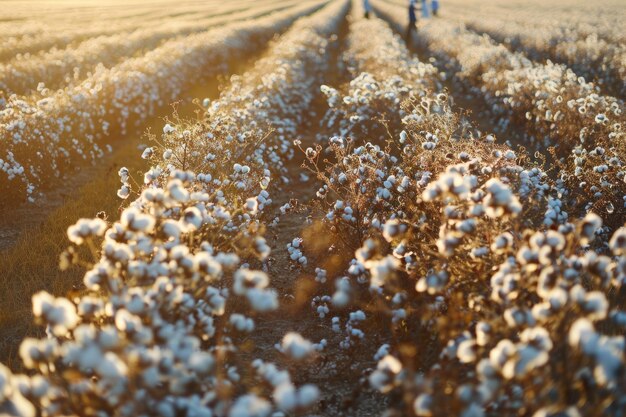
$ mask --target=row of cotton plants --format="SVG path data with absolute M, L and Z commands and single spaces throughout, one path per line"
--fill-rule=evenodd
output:
M 133 19 L 113 23 L 109 20 L 102 20 L 102 16 L 98 14 L 82 20 L 44 22 L 40 20 L 34 21 L 4 22 L 0 26 L 2 33 L 0 45 L 0 60 L 7 61 L 22 55 L 28 55 L 56 48 L 62 49 L 94 37 L 111 35 L 120 31 L 132 31 L 148 23 L 143 19 Z
M 512 53 L 504 47 L 454 24 L 440 20 L 420 27 L 415 40 L 447 63 L 454 78 L 472 91 L 476 99 L 486 100 L 492 115 L 498 117 L 502 130 L 522 126 L 528 135 L 526 146 L 538 149 L 545 154 L 551 153 L 559 169 L 558 175 L 572 192 L 571 210 L 577 212 L 593 210 L 601 214 L 610 226 L 618 226 L 626 211 L 626 127 L 623 100 L 598 94 L 595 87 L 562 65 L 534 63 L 519 53 Z M 378 11 L 397 27 L 401 27 L 404 17 L 403 9 L 394 6 L 379 4 Z
M 155 21 L 175 20 L 181 24 L 250 9 L 253 3 L 247 0 L 229 4 L 217 4 L 211 5 L 207 2 L 195 5 L 179 5 L 174 17 L 171 9 L 157 3 L 128 5 L 124 8 L 117 9 L 111 5 L 100 7 L 86 7 L 79 9 L 67 9 L 61 4 L 55 3 L 39 8 L 26 4 L 16 4 L 2 12 L 0 26 L 0 61 L 6 61 L 19 57 L 56 49 L 63 49 L 77 45 L 86 40 L 97 37 L 114 35 L 123 32 L 129 34 L 138 29 L 145 29 L 155 26 Z
M 505 146 L 496 144 L 492 135 L 474 137 L 469 123 L 451 109 L 447 96 L 439 91 L 422 91 L 424 85 L 437 86 L 437 71 L 411 59 L 406 51 L 390 51 L 404 48 L 381 21 L 356 19 L 350 27 L 348 59 L 357 73 L 366 70 L 341 90 L 323 87 L 329 101 L 329 119 L 339 132 L 324 146 L 305 149 L 309 169 L 321 180 L 317 204 L 326 232 L 336 237 L 331 253 L 340 255 L 358 248 L 337 277 L 327 274 L 324 257 L 314 271 L 318 289 L 313 299 L 314 314 L 340 335 L 338 346 L 356 356 L 368 350 L 363 347 L 378 342 L 377 365 L 368 375 L 369 385 L 388 396 L 389 415 L 446 416 L 622 416 L 625 408 L 625 336 L 626 227 L 618 228 L 608 241 L 595 237 L 603 232 L 601 218 L 591 213 L 571 223 L 564 214 L 542 227 L 553 193 L 562 189 L 560 183 L 551 184 L 545 173 Z M 358 128 L 375 112 L 386 131 Z M 377 74 L 399 74 L 394 84 L 376 79 Z M 304 252 L 315 243 L 303 241 Z
M 622 44 L 603 39 L 592 33 L 582 39 L 576 29 L 549 26 L 529 27 L 527 24 L 512 22 L 497 15 L 465 16 L 453 16 L 459 19 L 471 30 L 487 34 L 496 41 L 511 45 L 514 49 L 519 50 L 532 59 L 543 62 L 549 59 L 555 62 L 566 64 L 577 74 L 589 81 L 594 81 L 605 91 L 620 97 L 626 97 L 626 49 Z
M 47 96 L 36 101 L 31 97 L 11 96 L 0 114 L 0 189 L 4 195 L 26 197 L 33 201 L 36 196 L 35 188 L 52 177 L 60 177 L 80 161 L 96 161 L 104 152 L 104 137 L 111 133 L 124 134 L 130 126 L 144 122 L 160 108 L 176 99 L 190 84 L 225 71 L 229 64 L 245 58 L 262 47 L 277 32 L 283 31 L 299 18 L 321 7 L 320 1 L 302 3 L 294 8 L 242 23 L 235 23 L 206 32 L 167 42 L 156 49 L 138 58 L 129 59 L 110 69 L 101 68 L 78 85 Z
M 139 195 L 122 211 L 120 220 L 109 224 L 104 218 L 83 219 L 67 230 L 72 245 L 61 257 L 61 268 L 75 263 L 90 264 L 80 296 L 70 299 L 40 293 L 33 296 L 33 313 L 38 323 L 47 327 L 47 338 L 24 340 L 19 353 L 30 375 L 14 375 L 5 366 L 0 368 L 0 410 L 14 415 L 130 415 L 262 417 L 293 415 L 304 412 L 318 401 L 319 389 L 311 384 L 296 386 L 288 373 L 274 364 L 242 354 L 238 348 L 256 337 L 254 317 L 278 308 L 278 298 L 265 272 L 253 268 L 267 261 L 270 250 L 263 237 L 264 219 L 271 203 L 269 191 L 275 190 L 271 157 L 282 149 L 281 127 L 290 132 L 307 110 L 308 103 L 299 104 L 295 98 L 311 95 L 309 78 L 317 79 L 327 65 L 328 38 L 337 33 L 347 11 L 348 2 L 333 2 L 309 17 L 303 18 L 272 46 L 267 56 L 210 107 L 204 120 L 195 124 L 166 124 L 154 147 L 147 148 L 143 155 L 155 164 L 146 174 Z M 279 345 L 283 355 L 295 362 L 310 353 L 313 346 L 296 334 L 287 334 Z M 282 123 L 274 135 L 266 123 L 268 116 L 274 124 Z M 237 95 L 240 90 L 248 90 L 258 102 Z M 131 181 L 125 169 L 119 171 L 123 183 Z M 265 138 L 271 144 L 259 151 L 258 141 Z M 299 107 L 295 110 L 286 108 L 287 103 Z M 281 111 L 286 111 L 283 121 L 278 119 Z
M 23 95 L 37 91 L 37 86 L 41 83 L 49 90 L 67 87 L 79 82 L 95 69 L 98 64 L 111 67 L 126 58 L 155 48 L 165 41 L 208 30 L 217 25 L 254 18 L 285 8 L 294 2 L 289 1 L 282 6 L 261 1 L 255 8 L 241 12 L 189 21 L 180 22 L 175 19 L 159 26 L 138 29 L 131 32 L 122 32 L 112 35 L 95 37 L 63 49 L 55 49 L 28 56 L 21 55 L 0 65 L 0 87 L 6 98 L 12 94 Z M 38 98 L 45 98 L 45 94 Z
M 502 7 L 503 3 L 488 4 L 484 2 L 477 1 L 469 2 L 452 0 L 445 11 L 445 15 L 458 15 L 457 11 L 469 14 L 481 14 L 485 16 L 497 16 L 515 25 L 525 21 L 529 26 L 547 28 L 554 32 L 567 33 L 579 40 L 595 35 L 602 39 L 612 42 L 623 42 L 626 38 L 619 24 L 623 17 L 624 10 L 617 3 L 605 4 L 603 8 L 596 8 L 590 4 L 579 4 L 580 7 L 570 7 L 564 4 L 537 2 L 529 7 L 518 7 L 512 8 Z

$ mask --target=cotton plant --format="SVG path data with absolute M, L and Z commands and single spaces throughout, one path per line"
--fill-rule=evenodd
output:
M 193 182 L 180 180 L 184 173 L 173 173 L 172 178 L 162 188 L 148 187 L 134 203 L 123 211 L 118 222 L 107 224 L 101 219 L 82 220 L 68 229 L 68 236 L 75 247 L 89 247 L 93 260 L 81 260 L 76 249 L 65 253 L 64 267 L 73 262 L 93 262 L 84 278 L 85 292 L 73 300 L 42 293 L 33 296 L 33 312 L 36 320 L 47 328 L 48 339 L 25 339 L 20 348 L 20 355 L 26 368 L 38 372 L 34 379 L 25 381 L 20 392 L 46 415 L 70 414 L 75 407 L 99 409 L 102 413 L 111 407 L 123 415 L 181 410 L 207 414 L 214 406 L 208 393 L 239 383 L 236 368 L 251 365 L 238 363 L 235 357 L 225 359 L 237 350 L 233 340 L 239 332 L 254 331 L 254 319 L 235 314 L 225 315 L 237 297 L 247 299 L 253 311 L 264 312 L 278 307 L 275 294 L 267 289 L 268 279 L 263 272 L 239 268 L 241 258 L 246 252 L 233 253 L 229 245 L 210 240 L 215 234 L 203 235 L 203 228 L 213 227 L 209 207 L 214 205 L 201 191 L 190 192 Z M 79 403 L 69 404 L 63 398 L 81 393 Z M 233 276 L 231 289 L 224 281 L 225 276 Z M 68 371 L 75 375 L 74 381 L 64 377 Z M 227 360 L 216 367 L 217 357 Z M 198 387 L 203 387 L 204 396 L 198 396 Z M 220 376 L 223 370 L 228 371 L 225 380 Z M 257 252 L 249 248 L 248 257 Z M 160 385 L 165 391 L 155 390 Z
M 83 281 L 84 287 L 72 300 L 40 292 L 33 299 L 34 320 L 46 329 L 47 338 L 27 338 L 20 347 L 20 357 L 31 376 L 13 376 L 3 370 L 1 409 L 31 415 L 35 407 L 42 415 L 63 415 L 86 412 L 101 415 L 177 414 L 214 415 L 265 415 L 276 410 L 301 412 L 316 404 L 320 394 L 315 386 L 286 384 L 257 392 L 253 360 L 238 356 L 239 344 L 245 335 L 255 331 L 255 318 L 278 307 L 278 298 L 265 272 L 250 267 L 251 263 L 263 265 L 270 253 L 261 219 L 272 203 L 268 189 L 275 171 L 270 173 L 271 158 L 285 152 L 240 145 L 247 140 L 254 144 L 270 130 L 259 121 L 275 110 L 246 111 L 263 105 L 236 102 L 237 97 L 225 95 L 218 104 L 229 108 L 219 115 L 214 113 L 216 125 L 212 125 L 210 116 L 196 125 L 173 119 L 142 155 L 152 166 L 139 181 L 126 169 L 120 169 L 120 197 L 125 199 L 119 220 L 108 224 L 103 218 L 82 219 L 67 230 L 72 246 L 61 255 L 61 269 L 77 264 L 87 268 Z M 336 30 L 348 3 L 333 3 L 300 23 L 274 46 L 273 53 L 284 59 L 282 68 L 276 72 L 274 84 L 259 85 L 258 70 L 245 76 L 245 85 L 278 101 L 287 95 L 300 96 L 311 88 L 305 83 L 300 90 L 286 89 L 285 73 L 306 78 L 323 64 L 317 52 L 327 45 L 324 34 Z M 285 116 L 283 126 L 294 126 L 304 106 Z M 228 114 L 236 114 L 238 105 L 246 115 L 239 120 L 228 119 Z M 237 309 L 244 305 L 249 309 L 245 316 Z M 222 155 L 219 166 L 214 155 Z M 323 349 L 322 341 L 314 349 Z
M 474 315 L 470 330 L 462 330 L 448 342 L 440 357 L 425 374 L 402 378 L 401 383 L 413 392 L 416 415 L 479 413 L 483 415 L 493 408 L 503 415 L 518 415 L 517 406 L 522 404 L 535 415 L 544 415 L 548 410 L 576 415 L 618 415 L 623 405 L 621 398 L 625 387 L 621 377 L 625 364 L 623 353 L 624 337 L 609 329 L 620 327 L 621 296 L 617 295 L 623 283 L 623 228 L 618 229 L 612 239 L 611 257 L 584 250 L 581 242 L 592 238 L 599 224 L 591 215 L 578 223 L 557 231 L 527 233 L 526 244 L 520 242 L 518 251 L 511 249 L 513 255 L 504 262 L 491 278 L 493 290 L 489 298 L 499 307 L 495 311 L 482 305 L 468 304 Z M 440 384 L 451 383 L 455 394 L 452 398 L 440 395 Z M 566 377 L 567 389 L 560 389 L 554 378 L 554 371 Z M 576 398 L 585 398 L 584 402 L 570 403 L 569 391 L 577 393 Z M 413 375 L 413 365 L 403 364 L 403 374 Z M 457 379 L 457 372 L 470 372 L 464 380 Z M 562 355 L 567 350 L 567 359 Z
M 623 72 L 623 68 L 620 63 L 621 48 L 608 40 L 603 38 L 597 33 L 589 33 L 584 30 L 577 30 L 581 21 L 567 22 L 560 21 L 542 22 L 537 15 L 530 27 L 523 25 L 520 21 L 520 16 L 503 16 L 500 12 L 484 14 L 481 19 L 477 19 L 475 15 L 467 16 L 464 22 L 469 30 L 478 30 L 487 34 L 497 42 L 508 44 L 536 61 L 549 59 L 554 62 L 564 63 L 576 73 L 608 90 L 624 92 L 618 81 L 619 74 Z
M 477 98 L 485 100 L 491 112 L 497 116 L 502 133 L 519 126 L 524 127 L 524 140 L 527 145 L 551 157 L 555 162 L 560 178 L 570 191 L 569 196 L 561 196 L 571 208 L 567 214 L 581 218 L 589 211 L 597 212 L 607 219 L 607 225 L 612 231 L 620 226 L 624 211 L 624 154 L 624 105 L 622 100 L 607 94 L 600 94 L 595 85 L 564 65 L 551 62 L 541 63 L 532 61 L 521 53 L 508 50 L 505 46 L 451 22 L 425 26 L 417 40 L 424 47 L 432 50 L 441 62 L 447 62 L 455 80 Z M 403 10 L 393 7 L 384 12 L 395 25 L 403 21 Z
M 188 86 L 190 74 L 217 75 L 224 72 L 225 68 L 219 64 L 224 58 L 235 59 L 243 57 L 271 38 L 277 29 L 285 29 L 298 18 L 318 9 L 318 5 L 307 4 L 255 20 L 225 26 L 214 31 L 197 34 L 184 39 L 171 39 L 143 56 L 130 59 L 110 68 L 98 67 L 91 75 L 75 85 L 56 91 L 43 88 L 35 95 L 10 95 L 0 112 L 0 134 L 7 139 L 0 150 L 0 187 L 5 195 L 35 200 L 42 185 L 69 172 L 76 163 L 94 163 L 112 149 L 106 141 L 107 137 L 114 134 L 122 135 L 154 116 L 157 109 L 176 99 Z
M 372 344 L 372 334 L 386 342 L 368 379 L 371 386 L 385 395 L 402 395 L 410 413 L 417 415 L 485 415 L 491 410 L 515 416 L 523 406 L 536 413 L 557 412 L 586 413 L 567 401 L 567 396 L 549 391 L 561 379 L 549 370 L 566 347 L 576 349 L 580 365 L 571 375 L 594 375 L 608 390 L 601 389 L 606 400 L 620 398 L 624 337 L 602 332 L 594 321 L 614 320 L 614 326 L 623 321 L 616 290 L 623 279 L 622 252 L 613 250 L 613 258 L 602 252 L 610 240 L 618 249 L 623 239 L 621 228 L 612 239 L 597 216 L 569 210 L 572 194 L 568 181 L 550 178 L 540 165 L 530 163 L 524 153 L 496 143 L 493 135 L 477 135 L 467 120 L 454 111 L 444 92 L 404 92 L 405 101 L 374 101 L 367 88 L 353 91 L 364 96 L 342 100 L 341 90 L 324 87 L 330 109 L 326 120 L 339 131 L 319 146 L 302 150 L 309 169 L 321 183 L 315 204 L 328 230 L 344 250 L 354 250 L 354 259 L 345 263 L 345 275 L 336 277 L 313 298 L 312 306 L 323 322 L 331 313 L 330 328 L 342 338 L 338 346 L 349 350 L 365 340 Z M 390 122 L 384 135 L 363 134 L 355 126 L 362 122 L 354 112 L 340 110 L 360 107 Z M 384 58 L 368 61 L 363 57 L 363 67 L 386 66 Z M 601 403 L 590 388 L 590 410 Z M 614 403 L 603 411 L 613 416 L 620 407 Z M 527 388 L 538 380 L 545 381 L 534 389 Z M 323 162 L 319 155 L 325 152 L 332 156 Z M 447 401 L 446 384 L 454 399 Z M 572 263 L 569 273 L 562 265 Z M 563 326 L 550 326 L 554 319 Z M 589 387 L 587 378 L 580 385 Z M 523 396 L 530 390 L 532 398 Z

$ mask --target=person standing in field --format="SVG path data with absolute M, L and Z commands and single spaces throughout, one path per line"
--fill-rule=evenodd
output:
M 363 7 L 365 12 L 364 15 L 366 19 L 369 19 L 369 16 L 372 10 L 371 5 L 369 0 L 363 0 Z
M 422 17 L 424 18 L 428 18 L 429 16 L 427 1 L 426 0 L 422 0 L 421 2 L 422 8 L 421 6 L 422 13 Z
M 412 31 L 416 28 L 417 20 L 416 9 L 415 11 L 416 5 L 416 0 L 409 0 L 408 12 L 409 22 L 407 29 L 406 36 L 406 40 L 407 44 L 410 44 Z
M 431 3 L 432 12 L 433 16 L 437 16 L 438 15 L 439 5 L 439 1 L 437 0 L 432 0 Z

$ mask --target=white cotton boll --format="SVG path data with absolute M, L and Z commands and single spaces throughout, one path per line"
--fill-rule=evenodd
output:
M 93 219 L 79 219 L 77 223 L 68 227 L 67 234 L 69 240 L 74 243 L 79 245 L 83 243 L 84 239 L 90 237 L 103 236 L 107 228 L 107 224 L 104 220 L 97 218 Z
M 265 290 L 254 288 L 245 293 L 251 305 L 255 311 L 261 312 L 265 312 L 275 310 L 278 308 L 278 298 L 276 292 L 272 290 Z
M 609 304 L 604 293 L 599 291 L 593 291 L 586 294 L 583 304 L 583 308 L 587 313 L 587 317 L 591 320 L 595 321 L 602 320 L 606 318 L 608 313 Z
M 174 132 L 175 130 L 175 128 L 168 123 L 166 124 L 165 124 L 163 128 L 163 132 L 164 134 L 168 134 Z
M 390 345 L 388 344 L 384 344 L 379 347 L 379 348 L 374 356 L 374 360 L 379 361 L 383 358 L 389 354 L 390 349 Z
M 173 151 L 170 149 L 166 149 L 163 154 L 163 159 L 166 160 L 170 159 L 173 155 Z
M 128 169 L 129 168 L 123 167 L 118 170 L 118 174 L 122 183 L 126 183 L 129 181 L 130 177 L 130 173 Z
M 395 239 L 400 239 L 407 229 L 408 228 L 406 224 L 400 223 L 397 219 L 393 219 L 387 221 L 383 226 L 383 236 L 389 243 Z
M 382 393 L 386 393 L 392 390 L 395 385 L 395 376 L 399 374 L 402 370 L 402 364 L 398 359 L 391 355 L 386 355 L 383 359 L 378 362 L 376 370 L 368 377 L 371 386 Z
M 626 227 L 622 227 L 615 231 L 609 243 L 609 247 L 615 256 L 626 256 Z M 624 177 L 626 180 L 626 175 Z
M 168 219 L 161 224 L 161 229 L 164 234 L 169 238 L 178 239 L 182 233 L 182 229 L 180 223 L 174 220 Z
M 44 291 L 42 291 L 32 296 L 32 310 L 35 317 L 43 318 L 50 327 L 54 335 L 61 337 L 64 336 L 77 325 L 80 320 L 77 314 L 75 305 L 66 298 L 56 298 Z
M 236 254 L 232 253 L 226 253 L 220 252 L 215 256 L 215 260 L 219 262 L 224 268 L 233 268 L 237 266 L 239 264 L 240 260 L 238 256 Z M 269 279 L 267 281 L 269 284 Z
M 258 255 L 261 260 L 266 260 L 269 256 L 271 252 L 271 248 L 270 247 L 267 243 L 265 239 L 261 237 L 257 237 L 256 239 L 255 237 L 255 248 Z
M 261 289 L 266 288 L 269 284 L 269 278 L 265 272 L 243 268 L 236 271 L 234 275 L 234 280 L 233 289 L 236 295 L 243 295 L 251 289 Z
M 292 411 L 296 409 L 308 408 L 314 404 L 319 399 L 319 390 L 315 385 L 309 384 L 305 385 L 299 389 L 295 388 L 291 382 L 281 383 L 274 391 L 273 397 L 279 408 L 285 411 Z
M 28 417 L 35 417 L 37 414 L 35 407 L 23 396 L 21 391 L 18 386 L 17 382 L 9 369 L 0 363 L 0 412 L 9 416 Z
M 460 416 L 461 417 L 483 417 L 485 416 L 485 412 L 484 407 L 474 402 L 471 402 L 463 411 Z
M 514 356 L 516 352 L 516 347 L 509 339 L 504 339 L 499 341 L 497 345 L 490 351 L 489 355 L 489 359 L 493 368 L 501 370 L 504 365 L 510 357 Z
M 485 199 L 486 213 L 489 217 L 496 218 L 505 214 L 509 214 L 514 216 L 520 213 L 522 209 L 522 207 L 517 198 L 508 187 L 499 180 L 495 178 L 492 178 L 484 185 L 488 193 Z
M 294 359 L 299 360 L 303 359 L 307 357 L 315 351 L 312 343 L 306 339 L 303 338 L 300 334 L 293 332 L 288 332 L 283 338 L 281 344 L 281 348 L 282 352 Z
M 120 379 L 126 376 L 128 370 L 126 365 L 117 355 L 112 352 L 106 352 L 103 358 L 98 361 L 95 371 L 103 378 L 116 382 Z
M 549 333 L 545 328 L 541 327 L 532 327 L 526 329 L 520 333 L 520 340 L 533 346 L 545 351 L 550 351 L 553 347 L 553 343 L 550 337 Z
M 303 386 L 298 390 L 298 402 L 301 408 L 307 408 L 311 406 L 317 402 L 320 396 L 319 389 L 315 385 L 311 384 L 307 384 Z
M 478 322 L 476 326 L 476 331 L 475 329 L 476 337 L 476 342 L 478 346 L 484 346 L 488 344 L 491 336 L 491 327 L 488 323 L 484 322 Z
M 349 294 L 345 291 L 339 290 L 333 294 L 332 299 L 332 304 L 337 307 L 340 308 L 347 306 L 350 300 Z
M 275 388 L 273 395 L 275 401 L 279 408 L 283 410 L 288 411 L 294 410 L 297 406 L 297 402 L 296 389 L 291 382 L 281 384 Z
M 252 332 L 255 326 L 253 320 L 244 316 L 240 314 L 232 314 L 229 321 L 232 326 L 239 331 L 244 332 Z
M 197 230 L 202 226 L 203 220 L 202 214 L 197 207 L 190 207 L 185 210 L 181 219 L 186 227 L 186 231 L 189 232 Z
M 268 417 L 272 410 L 272 406 L 267 400 L 260 398 L 253 394 L 248 394 L 238 398 L 231 408 L 228 414 L 229 417 Z
M 545 365 L 549 361 L 549 356 L 547 352 L 536 348 L 530 345 L 520 344 L 517 348 L 516 356 L 507 362 L 502 369 L 502 373 L 505 378 L 510 379 L 517 377 L 523 377 L 530 372 Z
M 395 273 L 395 271 L 399 269 L 401 265 L 400 261 L 392 255 L 388 255 L 380 260 L 370 260 L 365 262 L 365 266 L 369 271 L 371 276 L 370 283 L 370 287 L 382 287 Z
M 417 416 L 422 417 L 431 417 L 432 415 L 433 397 L 429 394 L 423 393 L 418 396 L 415 400 L 413 406 L 414 411 Z
M 134 207 L 129 207 L 123 211 L 120 217 L 120 222 L 125 229 L 138 232 L 150 233 L 153 231 L 156 221 L 151 215 L 142 213 L 140 210 Z
M 130 195 L 130 187 L 126 185 L 122 185 L 118 191 L 117 192 L 117 196 L 122 199 L 125 199 L 129 197 Z
M 228 368 L 227 372 L 227 376 L 230 381 L 235 382 L 236 382 L 240 381 L 241 377 L 237 370 L 236 366 L 232 366 Z
M 141 156 L 142 159 L 149 159 L 153 156 L 154 152 L 153 148 L 149 147 L 147 147 L 143 152 Z
M 590 243 L 595 239 L 595 235 L 602 225 L 602 220 L 599 216 L 594 213 L 588 213 L 583 220 L 580 226 L 581 243 L 584 245 L 588 245 Z
M 244 207 L 247 212 L 251 215 L 255 216 L 258 212 L 259 206 L 257 198 L 252 197 L 247 199 L 245 204 Z
M 475 349 L 476 345 L 476 341 L 472 339 L 468 339 L 461 342 L 458 347 L 457 352 L 457 357 L 461 363 L 471 363 L 476 361 L 477 357 Z
M 168 182 L 167 191 L 170 197 L 176 201 L 181 203 L 185 203 L 189 200 L 190 194 L 179 179 L 175 179 Z

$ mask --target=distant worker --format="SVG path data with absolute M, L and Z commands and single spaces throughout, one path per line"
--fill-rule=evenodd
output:
M 422 0 L 421 2 L 422 6 L 421 8 L 422 12 L 422 17 L 424 18 L 428 18 L 429 16 L 428 6 L 426 0 Z
M 415 11 L 416 5 L 416 0 L 410 0 L 409 2 L 408 11 L 409 23 L 407 28 L 406 39 L 408 45 L 411 41 L 411 34 L 414 29 L 416 29 L 417 20 L 416 9 Z
M 438 16 L 439 6 L 439 1 L 437 0 L 432 0 L 431 3 L 432 12 L 433 16 Z
M 372 8 L 369 0 L 363 0 L 363 7 L 365 12 L 364 15 L 366 19 L 369 19 L 370 14 L 372 10 Z

